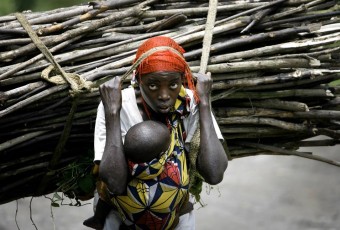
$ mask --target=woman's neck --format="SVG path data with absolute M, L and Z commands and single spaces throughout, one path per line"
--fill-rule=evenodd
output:
M 155 113 L 146 103 L 143 99 L 141 95 L 140 90 L 137 86 L 135 89 L 135 93 L 137 105 L 140 113 L 144 121 L 147 120 L 153 120 L 161 122 L 165 124 L 166 124 L 166 120 L 167 116 L 163 114 Z

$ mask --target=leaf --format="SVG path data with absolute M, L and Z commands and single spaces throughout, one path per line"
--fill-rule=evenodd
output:
M 81 190 L 86 193 L 88 193 L 92 192 L 95 188 L 95 180 L 93 176 L 88 174 L 89 175 L 87 175 L 83 177 L 78 180 L 78 185 Z
M 55 207 L 59 207 L 61 206 L 57 203 L 54 202 L 50 204 L 52 205 L 50 206 Z
M 62 196 L 61 198 L 60 195 L 58 193 L 54 193 L 53 198 L 56 198 L 58 200 L 62 200 Z

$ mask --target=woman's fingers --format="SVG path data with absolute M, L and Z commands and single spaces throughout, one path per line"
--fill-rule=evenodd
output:
M 114 78 L 100 85 L 99 89 L 101 97 L 105 110 L 112 112 L 116 112 L 120 110 L 122 101 L 121 96 L 121 81 L 120 77 L 114 77 Z

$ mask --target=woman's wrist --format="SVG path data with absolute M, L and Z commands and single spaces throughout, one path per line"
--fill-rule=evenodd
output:
M 200 100 L 199 107 L 202 108 L 210 108 L 210 104 L 209 100 L 205 99 L 206 100 Z

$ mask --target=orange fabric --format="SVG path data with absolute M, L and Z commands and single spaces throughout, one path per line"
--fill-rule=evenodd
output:
M 153 48 L 161 46 L 167 46 L 177 50 L 178 52 L 182 54 L 182 58 L 175 53 L 169 50 L 165 51 L 159 51 L 152 54 L 143 60 L 136 70 L 136 76 L 140 79 L 141 75 L 154 72 L 164 71 L 179 72 L 184 74 L 183 82 L 184 86 L 185 86 L 192 90 L 195 96 L 196 101 L 198 102 L 198 98 L 190 69 L 183 57 L 184 49 L 172 39 L 168 37 L 162 36 L 157 36 L 147 40 L 138 48 L 134 62 L 136 62 L 142 54 Z

